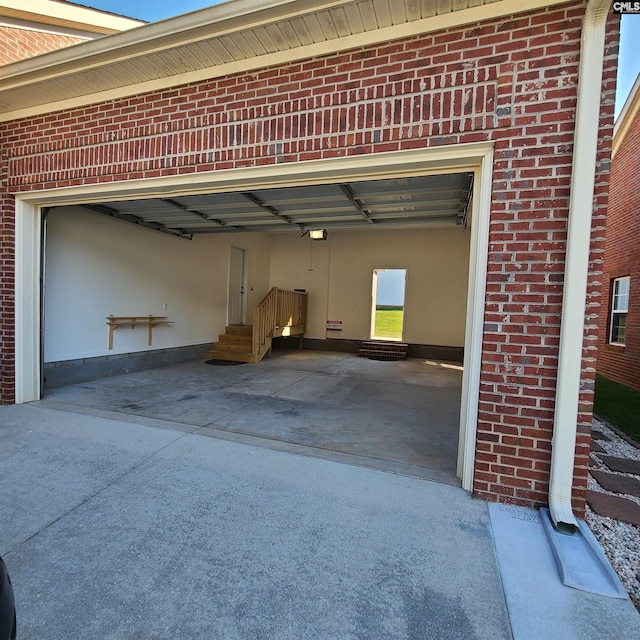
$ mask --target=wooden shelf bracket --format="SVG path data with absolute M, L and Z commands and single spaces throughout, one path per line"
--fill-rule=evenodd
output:
M 111 314 L 106 318 L 109 329 L 108 346 L 109 351 L 113 349 L 113 334 L 116 329 L 123 326 L 129 326 L 132 330 L 138 325 L 147 325 L 148 329 L 148 346 L 152 345 L 153 328 L 158 325 L 163 324 L 174 324 L 165 316 L 156 316 L 152 315 L 144 316 L 116 316 Z

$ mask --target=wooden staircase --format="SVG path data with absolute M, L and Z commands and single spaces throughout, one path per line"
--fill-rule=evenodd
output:
M 249 325 L 230 325 L 225 328 L 225 333 L 218 336 L 218 341 L 212 344 L 210 349 L 205 352 L 205 357 L 209 359 L 242 362 L 254 362 L 254 358 L 252 348 L 252 334 L 253 328 Z
M 284 290 L 274 286 L 253 311 L 253 325 L 228 325 L 224 334 L 219 335 L 217 340 L 205 354 L 208 359 L 255 363 L 260 361 L 271 351 L 272 339 L 276 337 L 303 336 L 306 328 L 307 292 Z

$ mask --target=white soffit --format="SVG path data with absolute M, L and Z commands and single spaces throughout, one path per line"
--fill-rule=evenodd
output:
M 0 68 L 0 122 L 109 100 L 322 55 L 423 33 L 431 32 L 561 4 L 567 0 L 233 0 L 209 8 L 12 64 Z

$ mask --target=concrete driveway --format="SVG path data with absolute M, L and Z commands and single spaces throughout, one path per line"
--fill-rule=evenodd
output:
M 563 587 L 546 565 L 547 556 L 530 559 L 531 548 L 518 551 L 518 539 L 507 531 L 493 532 L 487 503 L 476 501 L 457 487 L 211 437 L 195 427 L 135 416 L 113 419 L 31 405 L 0 407 L 0 548 L 15 583 L 20 640 L 142 639 L 410 639 L 631 638 L 637 615 L 628 601 L 604 599 Z M 558 611 L 549 606 L 550 619 L 537 618 L 536 598 L 550 585 L 563 593 Z M 517 565 L 501 575 L 498 558 L 506 534 L 511 552 L 523 558 L 524 595 Z

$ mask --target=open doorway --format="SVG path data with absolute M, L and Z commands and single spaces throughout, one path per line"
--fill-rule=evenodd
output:
M 403 336 L 405 309 L 406 269 L 388 269 L 376 268 L 373 272 L 372 297 L 371 339 L 382 340 L 402 341 Z

